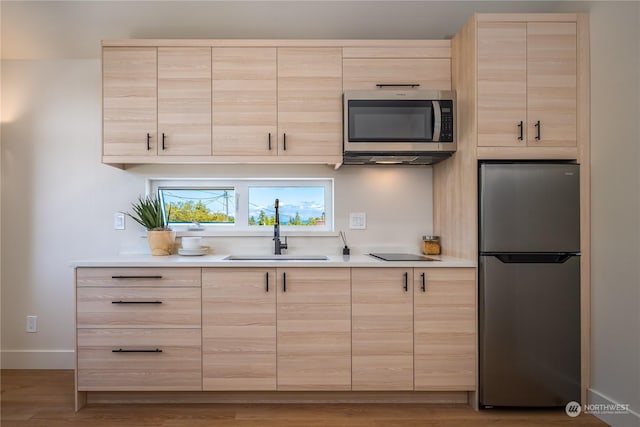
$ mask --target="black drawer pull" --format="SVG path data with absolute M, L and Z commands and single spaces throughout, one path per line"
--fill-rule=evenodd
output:
M 160 275 L 114 275 L 110 277 L 113 279 L 161 279 L 164 277 Z
M 147 133 L 146 136 L 146 141 L 147 151 L 151 150 L 150 141 L 151 136 L 150 133 Z
M 271 133 L 268 133 L 268 148 L 271 152 L 272 148 L 271 137 Z
M 408 87 L 415 88 L 413 87 L 418 87 L 421 85 L 418 83 L 398 83 L 396 84 L 377 84 L 375 85 L 379 88 L 388 87 Z
M 426 292 L 426 287 L 425 272 L 421 273 L 421 279 L 422 283 L 421 288 L 422 292 Z
M 265 274 L 266 290 L 266 292 L 269 292 L 269 274 L 267 271 Z
M 124 301 L 121 300 L 117 301 L 112 301 L 112 304 L 162 304 L 162 301 Z
M 118 348 L 120 349 L 115 349 L 111 351 L 114 353 L 161 353 L 164 351 L 160 349 L 159 348 L 153 349 L 126 349 Z
M 403 287 L 405 292 L 408 292 L 408 272 L 405 272 L 404 275 L 404 285 Z
M 283 272 L 283 292 L 286 292 L 286 272 Z

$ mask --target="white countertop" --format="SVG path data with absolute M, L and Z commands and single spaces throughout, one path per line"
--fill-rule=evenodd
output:
M 429 256 L 439 261 L 384 261 L 368 255 L 352 255 L 345 259 L 342 255 L 333 256 L 329 255 L 327 261 L 291 260 L 224 260 L 229 254 L 212 254 L 200 256 L 183 256 L 179 255 L 163 256 L 153 256 L 146 254 L 138 255 L 123 255 L 106 258 L 78 260 L 71 262 L 72 267 L 286 267 L 390 267 L 416 268 L 433 267 L 476 267 L 476 261 L 445 256 Z

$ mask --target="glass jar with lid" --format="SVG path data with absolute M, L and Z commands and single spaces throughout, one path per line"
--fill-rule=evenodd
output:
M 422 241 L 423 239 L 423 254 L 428 255 L 441 255 L 441 249 L 440 236 L 424 235 Z

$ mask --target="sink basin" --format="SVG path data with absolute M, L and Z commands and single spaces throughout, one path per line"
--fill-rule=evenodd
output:
M 224 258 L 224 260 L 249 261 L 327 261 L 330 259 L 326 256 L 322 255 L 291 255 L 288 254 L 284 255 L 230 255 Z

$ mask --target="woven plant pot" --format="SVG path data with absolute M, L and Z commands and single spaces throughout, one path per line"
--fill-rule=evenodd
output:
M 147 238 L 150 249 L 152 255 L 157 256 L 167 256 L 172 254 L 174 244 L 176 235 L 175 231 L 169 230 L 155 231 L 147 231 Z

